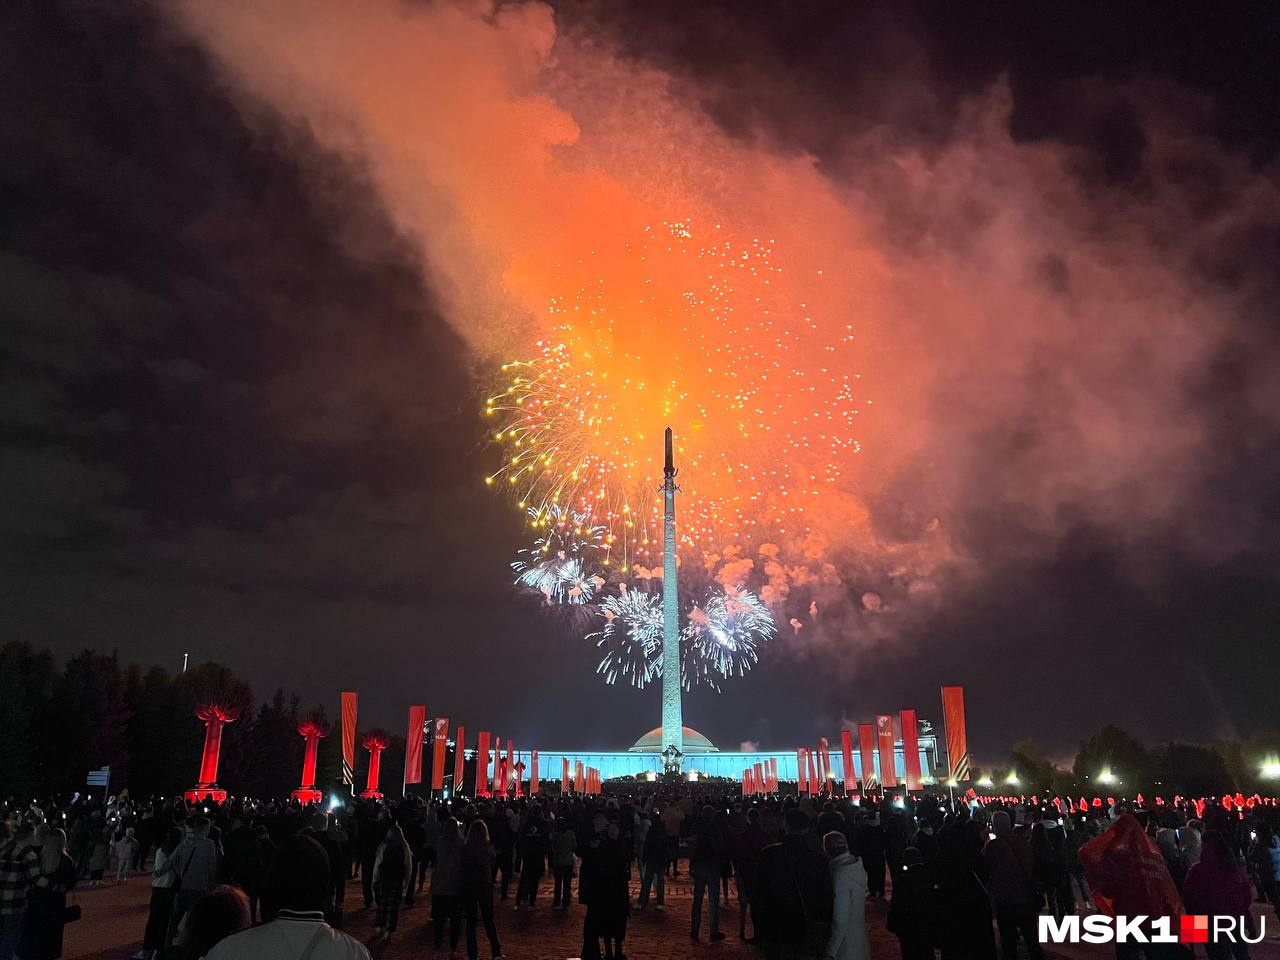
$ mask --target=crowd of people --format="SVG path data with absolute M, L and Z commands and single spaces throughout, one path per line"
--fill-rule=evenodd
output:
M 495 960 L 503 957 L 494 901 L 521 911 L 537 911 L 547 880 L 555 917 L 581 912 L 582 958 L 624 958 L 629 916 L 638 911 L 664 912 L 667 881 L 685 872 L 694 893 L 688 935 L 692 942 L 723 940 L 735 931 L 724 910 L 735 902 L 736 936 L 759 945 L 766 959 L 808 956 L 852 960 L 871 956 L 864 904 L 890 897 L 886 921 L 906 960 L 996 957 L 1043 956 L 1035 925 L 1042 910 L 1060 918 L 1104 901 L 1119 915 L 1174 916 L 1179 912 L 1247 916 L 1254 898 L 1280 904 L 1280 844 L 1266 807 L 1248 811 L 1166 804 L 1147 811 L 1118 805 L 1063 814 L 1055 804 L 978 804 L 945 798 L 867 802 L 842 798 L 730 798 L 691 785 L 655 787 L 642 795 L 433 800 L 410 796 L 396 803 L 362 800 L 332 809 L 238 799 L 223 805 L 120 799 L 0 809 L 0 960 L 57 960 L 65 924 L 80 916 L 67 894 L 78 884 L 101 884 L 113 863 L 117 883 L 141 874 L 152 888 L 138 959 L 364 958 L 368 948 L 342 932 L 348 884 L 359 884 L 354 898 L 374 913 L 374 938 L 384 942 L 400 934 L 402 908 L 429 897 L 426 937 L 438 955 L 478 957 L 481 931 Z M 1122 851 L 1159 851 L 1172 894 L 1159 898 L 1150 884 L 1130 884 Z M 1247 957 L 1247 946 L 1210 943 L 1208 957 Z

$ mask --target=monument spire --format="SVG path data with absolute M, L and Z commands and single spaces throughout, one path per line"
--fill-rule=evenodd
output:
M 674 466 L 672 429 L 668 427 L 665 432 L 665 463 L 662 489 L 664 497 L 663 650 L 662 753 L 664 772 L 679 774 L 683 755 L 682 688 L 676 547 L 675 496 L 678 491 L 675 481 L 676 470 Z

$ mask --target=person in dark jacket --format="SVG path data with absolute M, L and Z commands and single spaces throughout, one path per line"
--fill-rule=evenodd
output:
M 448 923 L 450 952 L 455 952 L 460 936 L 462 891 L 461 860 L 463 842 L 461 837 L 459 821 L 449 816 L 443 823 L 437 842 L 434 867 L 432 871 L 430 889 L 434 947 L 437 951 L 441 950 L 446 922 Z
M 1041 960 L 1043 954 L 1038 938 L 1036 917 L 1039 911 L 1039 892 L 1033 879 L 1033 855 L 1030 845 L 1014 834 L 1008 812 L 998 811 L 992 815 L 993 834 L 983 849 L 983 856 L 988 868 L 991 892 L 996 908 L 996 919 L 1004 960 L 1017 960 L 1019 938 L 1025 941 L 1030 960 Z
M 656 816 L 652 818 L 645 837 L 641 858 L 641 890 L 635 906 L 642 911 L 647 907 L 651 888 L 655 893 L 655 909 L 659 911 L 665 910 L 664 898 L 665 890 L 665 870 L 670 857 L 670 841 L 662 818 Z
M 901 870 L 892 890 L 892 897 L 886 927 L 898 937 L 903 960 L 935 960 L 934 945 L 936 941 L 937 900 L 932 865 L 926 862 L 918 848 L 909 846 L 904 852 Z
M 958 821 L 946 824 L 939 834 L 936 876 L 938 895 L 938 939 L 943 960 L 995 960 L 996 952 L 992 923 L 991 905 L 986 886 L 987 868 L 982 853 L 982 836 L 978 824 L 965 816 Z
M 579 886 L 579 901 L 588 907 L 584 918 L 582 960 L 598 960 L 602 957 L 621 960 L 629 909 L 628 873 L 629 853 L 627 840 L 623 838 L 618 824 L 610 820 L 603 810 L 597 810 L 592 817 L 592 833 L 583 846 L 581 853 L 582 865 Z
M 519 829 L 517 843 L 521 866 L 520 880 L 517 889 L 515 906 L 517 910 L 526 901 L 531 911 L 535 909 L 537 892 L 545 867 L 549 844 L 548 827 L 539 807 L 534 806 Z
M 827 859 L 810 846 L 809 820 L 800 809 L 790 808 L 785 815 L 783 841 L 765 847 L 761 852 L 752 889 L 751 909 L 756 936 L 764 944 L 766 957 L 772 960 L 805 945 L 808 932 L 830 922 L 834 895 Z
M 66 893 L 78 880 L 75 865 L 67 851 L 67 837 L 63 830 L 55 828 L 49 831 L 40 854 L 40 874 L 29 889 L 22 938 L 16 955 L 22 960 L 56 960 L 63 955 L 63 935 L 66 919 Z
M 232 828 L 227 837 L 223 862 L 223 872 L 227 881 L 243 890 L 248 898 L 250 910 L 250 921 L 255 922 L 258 915 L 259 897 L 262 879 L 265 871 L 265 860 L 261 846 L 252 824 L 242 816 L 237 815 L 233 820 Z
M 1037 887 L 1056 919 L 1075 913 L 1067 869 L 1066 838 L 1062 826 L 1051 816 L 1046 816 L 1034 825 L 1031 832 L 1032 874 Z
M 725 939 L 725 935 L 719 930 L 719 913 L 721 864 L 724 857 L 725 838 L 716 820 L 714 808 L 708 805 L 703 807 L 698 818 L 691 827 L 690 868 L 694 883 L 694 896 L 691 915 L 691 939 L 698 940 L 702 913 L 703 895 L 709 898 L 709 940 L 716 941 Z
M 746 921 L 750 907 L 753 885 L 762 851 L 773 842 L 773 838 L 762 828 L 760 810 L 753 808 L 746 813 L 747 826 L 739 838 L 734 851 L 735 860 L 734 867 L 738 891 L 739 907 L 739 939 L 746 939 Z
M 469 960 L 478 960 L 477 923 L 483 923 L 494 960 L 501 960 L 502 953 L 494 920 L 493 903 L 493 889 L 495 853 L 490 842 L 488 829 L 484 820 L 476 819 L 470 824 L 461 856 L 461 882 L 463 909 L 466 920 L 466 946 Z
M 885 892 L 886 842 L 883 828 L 873 815 L 863 815 L 855 827 L 852 846 L 854 851 L 862 860 L 868 876 L 868 897 L 883 899 Z
M 312 814 L 309 827 L 302 831 L 302 835 L 310 837 L 318 843 L 325 852 L 330 868 L 330 888 L 327 895 L 325 910 L 326 921 L 336 929 L 341 929 L 343 916 L 343 904 L 348 867 L 345 861 L 341 845 L 329 832 L 327 815 L 320 810 Z M 264 907 L 264 918 L 268 919 L 266 912 Z M 273 906 L 271 916 L 275 916 Z
M 1197 915 L 1243 917 L 1249 913 L 1252 900 L 1252 889 L 1247 872 L 1238 862 L 1230 846 L 1218 831 L 1210 830 L 1205 833 L 1199 859 L 1187 872 L 1181 892 L 1187 914 Z M 1206 943 L 1205 950 L 1209 960 L 1248 960 L 1248 945 L 1242 942 L 1230 943 L 1224 937 L 1223 941 Z

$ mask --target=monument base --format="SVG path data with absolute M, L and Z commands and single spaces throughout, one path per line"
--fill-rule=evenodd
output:
M 303 804 L 320 804 L 323 799 L 323 794 L 318 790 L 313 787 L 311 788 L 300 788 L 292 792 L 291 797 Z
M 194 803 L 211 802 L 219 805 L 226 802 L 228 794 L 226 790 L 218 787 L 214 784 L 200 784 L 185 792 L 184 797 L 188 803 Z
M 370 799 L 379 800 L 383 799 L 384 795 L 381 791 L 375 790 L 367 790 L 360 793 L 359 796 L 362 799 Z

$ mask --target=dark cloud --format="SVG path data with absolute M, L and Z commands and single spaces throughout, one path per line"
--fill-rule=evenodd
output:
M 555 746 L 620 745 L 652 725 L 657 695 L 599 686 L 591 652 L 506 589 L 506 559 L 521 536 L 516 517 L 476 491 L 489 459 L 478 420 L 483 372 L 445 318 L 414 237 L 407 237 L 358 157 L 333 153 L 304 122 L 234 98 L 224 71 L 145 3 L 16 5 L 5 12 L 0 77 L 0 283 L 5 292 L 0 360 L 0 531 L 8 548 L 0 568 L 3 633 L 68 651 L 118 648 L 126 659 L 175 663 L 184 649 L 251 675 L 260 694 L 280 682 L 317 701 L 348 685 L 364 692 L 374 718 L 393 727 L 408 702 Z M 873 505 L 876 531 L 889 538 L 922 536 L 940 502 L 965 505 L 943 517 L 968 565 L 940 579 L 945 602 L 905 625 L 893 619 L 909 588 L 849 559 L 843 568 L 850 591 L 882 590 L 885 609 L 844 611 L 842 623 L 875 639 L 834 671 L 821 644 L 802 659 L 775 656 L 723 698 L 693 696 L 686 718 L 717 741 L 786 744 L 870 711 L 911 704 L 933 717 L 940 682 L 968 684 L 975 745 L 1001 747 L 1031 732 L 1057 747 L 1109 720 L 1151 736 L 1244 732 L 1268 719 L 1266 677 L 1280 485 L 1274 310 L 1280 234 L 1264 212 L 1220 225 L 1243 179 L 1200 152 L 1167 153 L 1154 170 L 1148 106 L 1163 103 L 1186 132 L 1243 152 L 1250 173 L 1266 177 L 1277 144 L 1274 15 L 1258 4 L 1221 14 L 1128 15 L 1037 4 L 968 10 L 952 5 L 698 4 L 560 5 L 561 29 L 600 37 L 671 73 L 675 85 L 733 135 L 815 158 L 835 183 L 877 129 L 944 150 L 965 118 L 961 101 L 1007 76 L 1014 138 L 1069 148 L 1072 176 L 1097 185 L 1119 218 L 1155 189 L 1177 193 L 1189 215 L 1152 223 L 1149 235 L 1205 230 L 1191 263 L 1202 295 L 1230 294 L 1233 323 L 1179 395 L 1194 404 L 1207 435 L 1170 527 L 1116 522 L 1116 504 L 1144 504 L 1147 489 L 1120 490 L 1092 515 L 1087 502 L 1059 499 L 1057 453 L 1092 445 L 1033 414 L 1072 403 L 1082 392 L 1050 353 L 1015 374 L 1036 408 L 1013 407 L 936 454 L 960 480 L 942 493 L 937 463 L 911 459 Z M 1037 257 L 1027 282 L 1064 298 L 1090 282 L 1061 250 Z M 938 220 L 925 195 L 886 231 L 904 252 L 926 246 Z M 1131 375 L 1133 402 L 1144 402 L 1144 356 L 1105 366 L 1084 392 L 1124 398 L 1115 380 Z M 980 237 L 999 209 L 981 197 L 945 210 L 950 235 Z M 969 383 L 934 397 L 940 419 L 976 396 Z M 1050 526 L 1023 481 L 1042 473 Z M 1086 336 L 1105 338 L 1105 317 Z

